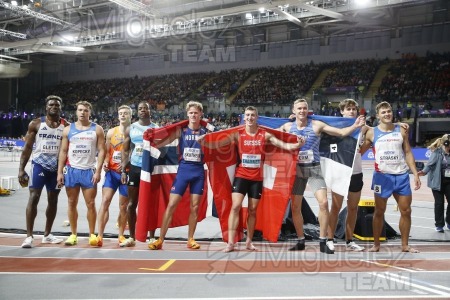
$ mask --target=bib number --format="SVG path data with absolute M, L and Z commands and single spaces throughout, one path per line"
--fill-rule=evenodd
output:
M 116 163 L 120 163 L 121 161 L 121 151 L 114 151 L 112 157 L 112 162 Z
M 197 148 L 184 148 L 183 157 L 183 158 L 185 161 L 194 162 L 200 162 L 201 160 L 201 150 Z
M 446 170 L 445 168 L 444 175 L 445 177 L 449 178 L 450 176 L 450 170 L 448 167 Z
M 139 143 L 141 144 L 136 144 L 135 147 L 135 155 L 138 156 L 142 156 L 143 154 L 143 144 Z
M 312 163 L 314 160 L 314 155 L 312 150 L 308 150 L 304 151 L 299 151 L 298 156 L 298 163 L 304 164 L 308 163 Z
M 243 167 L 250 168 L 260 168 L 261 164 L 261 155 L 259 154 L 242 154 L 242 159 L 241 164 Z

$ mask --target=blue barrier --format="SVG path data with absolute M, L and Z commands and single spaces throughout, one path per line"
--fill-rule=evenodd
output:
M 431 150 L 430 150 L 426 148 L 412 148 L 412 151 L 416 161 L 427 161 L 431 155 Z M 374 154 L 372 150 L 373 149 L 369 149 L 362 157 L 363 160 L 374 160 Z
M 22 140 L 6 139 L 0 139 L 0 146 L 4 147 L 13 146 L 23 147 L 25 144 L 26 143 Z

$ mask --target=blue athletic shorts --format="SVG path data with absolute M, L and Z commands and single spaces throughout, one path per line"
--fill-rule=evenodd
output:
M 69 188 L 79 186 L 83 188 L 93 188 L 97 186 L 93 184 L 92 179 L 95 172 L 95 170 L 93 169 L 88 169 L 84 170 L 73 168 L 69 166 L 65 166 L 64 171 L 64 185 Z
M 114 171 L 109 171 L 105 173 L 105 179 L 104 181 L 103 188 L 111 188 L 115 193 L 119 188 L 119 193 L 121 196 L 128 197 L 128 191 L 127 184 L 122 184 L 121 181 L 121 174 L 118 173 Z
M 45 169 L 40 165 L 36 163 L 32 162 L 31 167 L 29 188 L 41 189 L 45 186 L 47 191 L 53 191 L 57 190 L 57 171 L 50 171 Z
M 193 194 L 203 195 L 205 175 L 203 174 L 205 173 L 203 164 L 179 164 L 178 172 L 174 181 L 171 189 L 171 193 L 174 194 L 183 195 L 185 192 L 188 185 L 190 186 L 190 193 Z
M 372 189 L 376 195 L 382 198 L 388 198 L 394 193 L 403 196 L 407 196 L 412 195 L 412 190 L 411 192 L 409 173 L 406 173 L 397 175 L 380 173 L 375 171 L 373 175 L 372 185 Z

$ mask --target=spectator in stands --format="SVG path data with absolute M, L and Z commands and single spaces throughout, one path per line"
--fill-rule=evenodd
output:
M 57 206 L 60 189 L 57 185 L 57 172 L 58 154 L 61 142 L 63 128 L 69 125 L 61 116 L 62 98 L 52 95 L 46 98 L 46 116 L 32 120 L 29 125 L 25 140 L 25 144 L 20 159 L 18 178 L 19 183 L 23 186 L 27 186 L 29 177 L 25 170 L 25 168 L 32 153 L 33 156 L 31 166 L 31 181 L 29 189 L 29 198 L 26 210 L 26 215 L 27 237 L 21 245 L 22 248 L 33 248 L 33 232 L 34 222 L 37 215 L 37 206 L 39 202 L 43 187 L 45 186 L 47 190 L 47 197 L 48 201 L 46 213 L 46 223 L 42 243 L 46 243 L 57 244 L 62 242 L 63 240 L 52 235 L 51 230 L 57 211 Z
M 427 185 L 432 191 L 435 202 L 434 207 L 435 221 L 436 231 L 443 233 L 445 225 L 449 231 L 450 229 L 450 210 L 448 205 L 444 221 L 445 199 L 447 199 L 447 203 L 450 204 L 450 134 L 446 134 L 439 138 L 428 147 L 432 152 L 432 153 L 424 169 L 418 172 L 419 176 L 423 176 L 428 174 Z

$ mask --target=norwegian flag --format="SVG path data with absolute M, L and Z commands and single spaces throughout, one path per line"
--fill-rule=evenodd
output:
M 258 204 L 256 229 L 262 231 L 264 238 L 270 241 L 276 242 L 280 231 L 286 208 L 289 200 L 292 184 L 294 179 L 297 151 L 287 151 L 267 143 L 265 150 L 264 174 L 262 198 Z M 210 174 L 211 187 L 214 194 L 214 200 L 221 227 L 223 240 L 228 242 L 228 219 L 232 203 L 231 197 L 232 191 L 232 183 L 234 179 L 235 170 L 238 159 L 236 145 L 232 143 L 217 149 L 211 149 L 205 148 L 206 160 Z M 243 237 L 243 230 L 247 216 L 248 199 L 245 197 L 238 227 L 235 241 L 240 241 Z M 206 141 L 219 141 L 226 138 L 232 133 L 237 131 L 244 126 L 239 126 L 230 129 L 209 134 L 205 138 Z M 261 126 L 270 133 L 274 134 L 278 139 L 292 143 L 297 141 L 297 136 Z
M 136 239 L 145 243 L 149 230 L 154 230 L 161 227 L 162 219 L 169 200 L 170 190 L 177 173 L 178 167 L 178 138 L 172 143 L 160 149 L 153 147 L 153 141 L 161 139 L 169 135 L 174 131 L 187 126 L 188 120 L 159 128 L 153 128 L 149 129 L 144 132 L 144 140 L 143 155 L 139 196 L 137 221 L 136 226 Z M 169 227 L 175 227 L 187 225 L 190 211 L 190 193 L 188 187 L 176 209 Z M 208 187 L 207 180 L 205 180 L 204 194 L 200 203 L 198 213 L 198 221 L 203 220 L 207 215 L 211 215 L 212 205 L 208 205 Z M 208 126 L 203 121 L 201 126 Z

